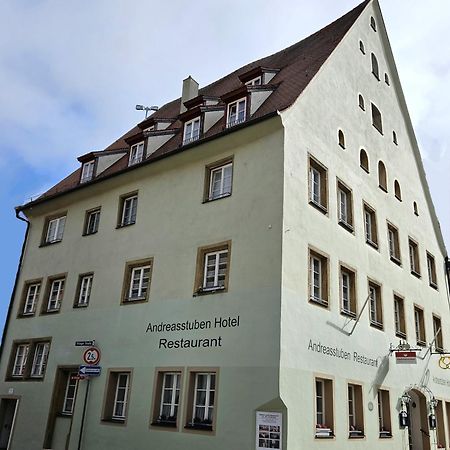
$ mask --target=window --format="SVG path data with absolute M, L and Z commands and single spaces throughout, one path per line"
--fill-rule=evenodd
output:
M 139 163 L 143 160 L 144 150 L 144 142 L 140 142 L 140 143 L 132 145 L 130 151 L 129 162 L 129 166 Z
M 382 118 L 381 113 L 377 107 L 372 103 L 371 102 L 372 116 L 372 125 L 383 135 Z
M 430 286 L 436 289 L 438 288 L 437 281 L 436 269 L 435 258 L 431 254 L 427 252 L 427 267 L 429 282 Z
M 365 54 L 365 48 L 364 44 L 362 40 L 360 40 L 359 43 L 359 48 L 362 54 Z
M 362 388 L 360 385 L 352 384 L 348 384 L 348 408 L 349 430 L 349 438 L 364 438 L 364 430 L 363 407 Z
M 402 339 L 406 339 L 406 330 L 405 313 L 404 302 L 403 298 L 397 295 L 394 295 L 394 310 L 395 332 L 396 336 Z
M 45 229 L 46 231 L 44 237 L 43 244 L 51 244 L 56 243 L 61 241 L 63 237 L 64 230 L 66 218 L 66 215 L 61 215 L 61 216 L 49 219 L 46 220 L 46 225 Z
M 360 94 L 359 93 L 358 99 L 358 103 L 360 108 L 364 111 L 365 111 L 365 102 L 363 96 Z
M 187 122 L 186 121 L 184 128 L 184 132 L 183 145 L 187 144 L 194 141 L 198 140 L 200 136 L 200 119 L 199 117 Z
M 84 163 L 82 166 L 82 170 L 81 174 L 80 183 L 84 183 L 90 181 L 93 177 L 94 169 L 95 165 L 95 161 L 91 161 Z
M 97 233 L 99 226 L 100 216 L 101 210 L 100 208 L 96 208 L 91 210 L 86 211 L 85 221 L 84 226 L 83 235 L 89 235 Z
M 191 372 L 189 383 L 188 407 L 186 428 L 196 429 L 208 431 L 212 431 L 214 427 L 215 411 L 216 385 L 217 371 L 205 371 L 203 372 Z
M 418 245 L 415 241 L 410 238 L 409 239 L 409 249 L 410 267 L 411 273 L 416 276 L 420 278 L 420 265 L 419 256 Z
M 426 338 L 425 327 L 424 314 L 423 309 L 415 305 L 414 309 L 415 331 L 417 344 L 421 346 L 425 346 L 426 344 Z
M 41 280 L 36 280 L 34 281 L 27 281 L 24 286 L 24 287 L 19 315 L 23 317 L 28 316 L 32 316 L 35 314 L 36 308 L 39 298 L 41 286 Z
M 226 126 L 231 127 L 240 124 L 246 120 L 246 98 L 243 98 L 229 104 L 227 110 L 227 121 Z
M 378 62 L 376 57 L 372 52 L 371 57 L 372 69 L 372 73 L 378 81 L 380 80 L 379 73 L 379 71 Z
M 229 241 L 218 245 L 199 248 L 197 256 L 197 264 L 196 277 L 194 291 L 194 295 L 212 293 L 223 291 L 227 291 L 228 287 L 229 269 L 231 242 Z
M 177 422 L 180 398 L 181 380 L 181 372 L 177 371 L 158 371 L 156 378 L 156 387 L 154 399 L 153 414 L 153 419 L 151 425 L 155 425 L 171 427 L 177 427 Z
M 368 156 L 365 150 L 361 148 L 360 153 L 360 167 L 368 173 L 369 173 L 369 161 Z
M 47 293 L 46 297 L 48 302 L 43 306 L 44 308 L 43 313 L 50 313 L 59 312 L 64 293 L 65 281 L 65 277 L 60 277 L 56 278 L 49 278 L 47 285 Z
M 74 307 L 85 307 L 89 305 L 94 273 L 89 273 L 87 274 L 83 274 L 79 276 L 77 291 L 75 300 Z
M 401 260 L 399 240 L 399 235 L 398 230 L 395 226 L 388 222 L 387 224 L 388 234 L 388 240 L 390 259 L 397 264 L 401 264 Z
M 259 76 L 255 78 L 246 82 L 245 85 L 249 86 L 253 86 L 260 85 L 262 84 L 262 80 L 261 76 Z
M 441 352 L 443 352 L 444 347 L 443 344 L 443 334 L 442 329 L 441 320 L 438 316 L 434 315 L 433 316 L 433 331 L 435 342 L 435 347 L 436 351 Z
M 402 201 L 402 198 L 400 185 L 398 181 L 396 179 L 394 182 L 394 193 L 397 200 Z
M 339 130 L 338 133 L 338 142 L 340 147 L 344 149 L 345 149 L 345 138 L 344 134 L 342 130 Z
M 389 76 L 386 72 L 384 76 L 385 84 L 389 86 L 390 86 L 390 81 Z
M 372 29 L 376 32 L 377 31 L 376 24 L 375 20 L 373 16 L 371 16 L 370 21 L 370 25 Z
M 228 159 L 220 161 L 206 167 L 204 201 L 206 202 L 230 196 L 232 191 L 233 167 L 233 161 L 229 157 Z
M 374 248 L 378 248 L 377 227 L 375 211 L 368 205 L 364 202 L 364 218 L 365 232 L 366 242 Z
M 398 141 L 396 132 L 394 130 L 393 133 L 393 143 L 396 145 L 398 145 Z
M 329 379 L 315 378 L 315 395 L 316 399 L 315 404 L 316 405 L 315 414 L 316 429 L 315 436 L 317 438 L 329 438 L 334 436 L 333 397 L 333 382 Z
M 20 344 L 16 346 L 14 361 L 12 369 L 12 377 L 23 377 L 25 373 L 25 369 L 27 362 L 28 355 L 30 347 L 30 344 L 26 343 L 27 344 Z
M 127 416 L 129 402 L 129 398 L 131 379 L 131 371 L 119 370 L 109 370 L 107 385 L 102 418 L 103 421 L 110 421 L 118 423 L 125 423 Z
M 418 216 L 419 216 L 417 201 L 416 203 L 414 200 L 413 205 L 413 210 L 415 215 Z
M 326 168 L 319 163 L 311 157 L 309 159 L 309 200 L 312 205 L 318 208 L 322 212 L 326 214 L 328 206 L 328 201 L 327 172 Z
M 388 191 L 387 186 L 387 174 L 385 166 L 383 162 L 379 160 L 378 167 L 378 174 L 379 186 L 382 190 L 386 192 Z
M 383 389 L 379 389 L 377 397 L 378 397 L 378 408 L 379 430 L 379 438 L 388 438 L 392 437 L 391 426 L 390 401 L 389 395 L 389 391 Z
M 345 185 L 340 181 L 338 180 L 337 184 L 338 204 L 338 223 L 348 230 L 353 232 L 353 215 L 352 194 L 351 190 Z
M 151 259 L 143 260 L 127 263 L 125 270 L 125 277 L 123 298 L 122 302 L 125 303 L 132 302 L 147 301 L 150 288 L 152 271 L 153 262 L 152 258 Z
M 309 295 L 310 301 L 317 303 L 323 306 L 328 306 L 328 259 L 323 255 L 310 249 L 309 254 Z
M 75 401 L 78 384 L 78 380 L 76 378 L 79 372 L 67 372 L 67 378 L 64 395 L 62 408 L 61 413 L 65 415 L 72 415 L 74 406 L 74 401 Z
M 35 347 L 34 355 L 31 372 L 31 377 L 42 378 L 45 372 L 50 344 L 47 342 L 43 342 L 41 343 L 37 343 Z
M 41 339 L 32 339 L 34 340 L 21 341 L 13 343 L 9 366 L 7 373 L 6 380 L 33 380 L 44 378 L 50 346 L 50 341 L 44 341 Z
M 128 194 L 120 198 L 119 217 L 119 222 L 118 227 L 122 227 L 130 225 L 135 224 L 136 220 L 137 209 L 138 197 L 137 192 L 132 194 Z
M 381 286 L 373 282 L 369 281 L 368 287 L 369 291 L 369 311 L 370 325 L 375 327 L 381 329 L 383 328 L 382 307 L 381 290 Z
M 356 279 L 355 272 L 351 270 L 346 267 L 341 265 L 340 268 L 340 289 L 341 309 L 341 313 L 352 317 L 356 317 Z

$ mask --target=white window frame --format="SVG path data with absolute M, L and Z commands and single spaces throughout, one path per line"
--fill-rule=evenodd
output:
M 227 128 L 237 125 L 241 123 L 245 122 L 247 114 L 247 99 L 248 98 L 244 97 L 228 104 L 227 109 L 227 122 L 226 124 Z M 243 113 L 243 117 L 239 118 L 240 111 L 239 107 L 242 103 L 244 104 Z M 234 120 L 231 120 L 231 111 L 234 106 L 236 109 L 235 116 Z
M 347 225 L 351 225 L 349 219 L 349 193 L 342 189 L 343 188 L 338 188 L 339 206 L 339 220 Z
M 115 393 L 113 405 L 112 416 L 113 419 L 117 419 L 124 420 L 126 417 L 128 397 L 129 384 L 130 374 L 126 372 L 121 372 L 116 374 L 117 378 L 116 379 Z M 118 400 L 119 393 L 119 389 L 124 390 L 123 400 Z M 122 415 L 116 414 L 118 405 L 122 405 Z M 125 387 L 120 386 L 120 382 L 122 377 L 126 377 Z
M 215 372 L 202 372 L 200 373 L 195 373 L 194 393 L 193 398 L 192 420 L 192 424 L 195 424 L 194 420 L 196 417 L 196 408 L 204 408 L 204 413 L 201 419 L 203 421 L 210 420 L 212 426 L 215 410 L 216 386 L 217 377 Z M 206 388 L 201 390 L 205 392 L 205 401 L 203 405 L 196 403 L 198 388 L 198 380 L 199 376 L 206 376 Z M 214 401 L 211 402 L 211 393 L 214 392 Z M 214 378 L 214 388 L 211 388 L 212 383 L 211 382 L 213 376 Z M 209 412 L 211 408 L 212 412 L 212 419 Z
M 316 425 L 326 425 L 326 413 L 325 404 L 326 400 L 325 391 L 325 381 L 321 379 L 316 379 L 316 403 L 315 401 L 316 409 Z M 320 412 L 318 407 L 319 403 L 321 407 Z M 319 420 L 319 416 L 322 418 Z M 320 389 L 317 387 L 320 386 Z
M 131 146 L 130 151 L 129 162 L 129 166 L 140 163 L 143 160 L 144 156 L 144 141 L 142 141 Z
M 32 315 L 35 313 L 35 309 L 40 293 L 41 283 L 39 282 L 37 283 L 31 283 L 28 285 L 25 300 L 22 315 Z M 30 291 L 34 288 L 33 292 Z
M 355 394 L 355 386 L 351 384 L 348 384 L 348 407 L 349 427 L 349 431 L 352 431 L 352 427 L 356 429 L 356 415 Z
M 12 377 L 23 377 L 25 372 L 30 345 L 28 342 L 23 344 L 18 344 L 16 348 L 14 363 L 12 369 Z
M 138 196 L 139 195 L 135 194 L 122 199 L 121 225 L 122 226 L 132 225 L 136 222 L 137 210 Z M 130 203 L 129 212 L 127 216 L 126 214 L 127 208 Z
M 60 278 L 52 280 L 49 292 L 47 307 L 47 312 L 57 311 L 60 309 L 61 303 L 63 297 L 65 285 L 65 278 Z M 55 291 L 54 289 L 55 285 L 58 285 Z
M 99 223 L 101 210 L 100 209 L 96 209 L 91 211 L 87 212 L 86 227 L 85 234 L 88 235 L 93 234 L 97 232 L 99 227 Z
M 354 314 L 351 310 L 351 295 L 352 291 L 351 280 L 351 275 L 346 271 L 341 269 L 341 295 L 342 303 L 341 307 L 343 312 Z
M 34 355 L 31 372 L 31 377 L 36 378 L 40 378 L 44 376 L 47 364 L 48 355 L 49 351 L 49 346 L 50 346 L 49 342 L 40 342 L 36 344 L 34 351 Z
M 177 372 L 164 372 L 161 390 L 161 397 L 159 413 L 159 418 L 161 418 L 163 414 L 163 410 L 164 406 L 170 406 L 169 416 L 165 421 L 168 421 L 169 417 L 173 417 L 178 418 L 178 413 L 181 388 L 180 389 L 181 381 L 181 373 Z M 165 390 L 171 390 L 170 402 L 168 403 L 164 402 L 164 396 Z M 168 375 L 173 377 L 171 386 L 167 386 L 167 379 Z M 177 400 L 177 392 L 178 394 L 178 403 Z M 175 408 L 177 412 L 175 413 Z
M 131 271 L 129 287 L 127 300 L 132 301 L 146 299 L 150 283 L 151 273 L 151 264 L 147 264 L 149 265 L 139 266 L 133 267 Z M 134 278 L 136 272 L 139 272 L 138 285 L 138 295 L 132 295 L 135 288 L 134 283 Z M 148 270 L 148 278 L 147 285 L 144 293 L 144 275 L 146 270 Z
M 217 199 L 231 195 L 233 179 L 233 162 L 229 162 L 221 166 L 215 167 L 210 169 L 209 184 L 209 188 L 208 201 Z M 220 173 L 220 184 L 219 193 L 217 194 L 214 193 L 214 179 L 216 173 Z M 231 177 L 229 186 L 225 186 L 225 172 L 227 168 L 231 168 Z
M 246 86 L 251 86 L 262 85 L 262 77 L 261 75 L 259 76 L 254 78 L 246 82 L 245 83 Z
M 89 304 L 92 287 L 93 279 L 93 274 L 88 274 L 90 275 L 85 275 L 81 277 L 80 283 L 80 287 L 77 302 L 77 306 L 86 306 Z
M 65 225 L 66 215 L 64 215 L 59 217 L 49 220 L 47 226 L 47 230 L 46 234 L 45 243 L 54 243 L 62 241 Z
M 320 206 L 323 206 L 321 202 L 322 180 L 322 174 L 318 169 L 314 167 L 310 167 L 310 200 L 314 203 Z
M 398 333 L 404 334 L 404 333 L 401 329 L 401 324 L 402 320 L 401 313 L 401 308 L 400 303 L 402 300 L 396 296 L 394 296 L 394 320 L 395 332 Z
M 200 132 L 201 120 L 200 116 L 186 122 L 184 126 L 184 130 L 183 145 L 193 142 L 199 139 L 200 137 Z M 197 129 L 196 127 L 197 124 Z
M 378 295 L 379 295 L 377 287 L 370 285 L 369 286 L 369 313 L 370 323 L 373 324 L 377 326 L 382 326 L 382 322 L 378 321 L 378 313 L 379 315 L 378 306 Z
M 434 256 L 427 252 L 426 256 L 427 258 L 427 267 L 429 282 L 430 286 L 438 288 L 437 287 L 437 282 L 436 265 Z
M 312 300 L 320 303 L 324 303 L 323 296 L 323 287 L 323 276 L 322 259 L 314 255 L 310 255 L 310 297 Z
M 76 372 L 69 372 L 68 375 L 64 397 L 62 410 L 62 414 L 67 415 L 72 415 L 73 412 L 78 385 L 78 380 L 72 378 L 79 374 Z
M 416 307 L 414 307 L 414 317 L 415 325 L 416 343 L 421 344 L 425 343 L 425 331 L 422 326 L 421 319 L 423 315 L 423 311 Z M 423 335 L 423 340 L 422 337 L 422 333 Z
M 85 183 L 91 180 L 92 180 L 94 172 L 95 160 L 91 161 L 90 161 L 83 163 L 82 167 L 82 171 L 80 181 L 80 183 Z
M 211 252 L 206 252 L 204 256 L 203 281 L 202 289 L 203 291 L 223 289 L 225 288 L 226 280 L 228 271 L 229 263 L 228 257 L 229 253 L 229 248 Z M 208 262 L 209 257 L 214 257 L 214 286 L 207 286 Z M 222 282 L 219 280 L 220 262 L 220 256 L 226 253 L 226 264 L 224 277 Z

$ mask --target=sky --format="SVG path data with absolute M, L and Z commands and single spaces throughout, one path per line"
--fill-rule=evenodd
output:
M 3 327 L 13 286 L 26 225 L 15 218 L 14 207 L 40 194 L 78 167 L 77 157 L 90 151 L 104 148 L 145 117 L 134 108 L 136 104 L 161 105 L 180 96 L 182 80 L 190 74 L 202 87 L 249 62 L 283 49 L 318 30 L 356 6 L 357 0 L 285 0 L 278 2 L 262 0 L 197 0 L 193 1 L 105 0 L 1 0 L 0 5 L 0 224 L 3 237 L 3 256 L 0 263 L 0 331 Z M 450 2 L 446 0 L 380 0 L 381 7 L 409 110 L 420 148 L 431 192 L 446 243 L 450 249 L 450 108 L 450 47 L 447 43 Z

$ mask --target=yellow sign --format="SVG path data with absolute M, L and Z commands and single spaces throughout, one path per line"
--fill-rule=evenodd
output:
M 450 369 L 450 356 L 442 356 L 439 360 L 439 367 L 443 369 Z

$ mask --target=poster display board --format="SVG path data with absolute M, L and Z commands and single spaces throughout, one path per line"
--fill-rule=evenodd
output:
M 270 412 L 256 411 L 256 450 L 271 448 L 272 449 L 282 449 L 282 414 L 277 412 Z

